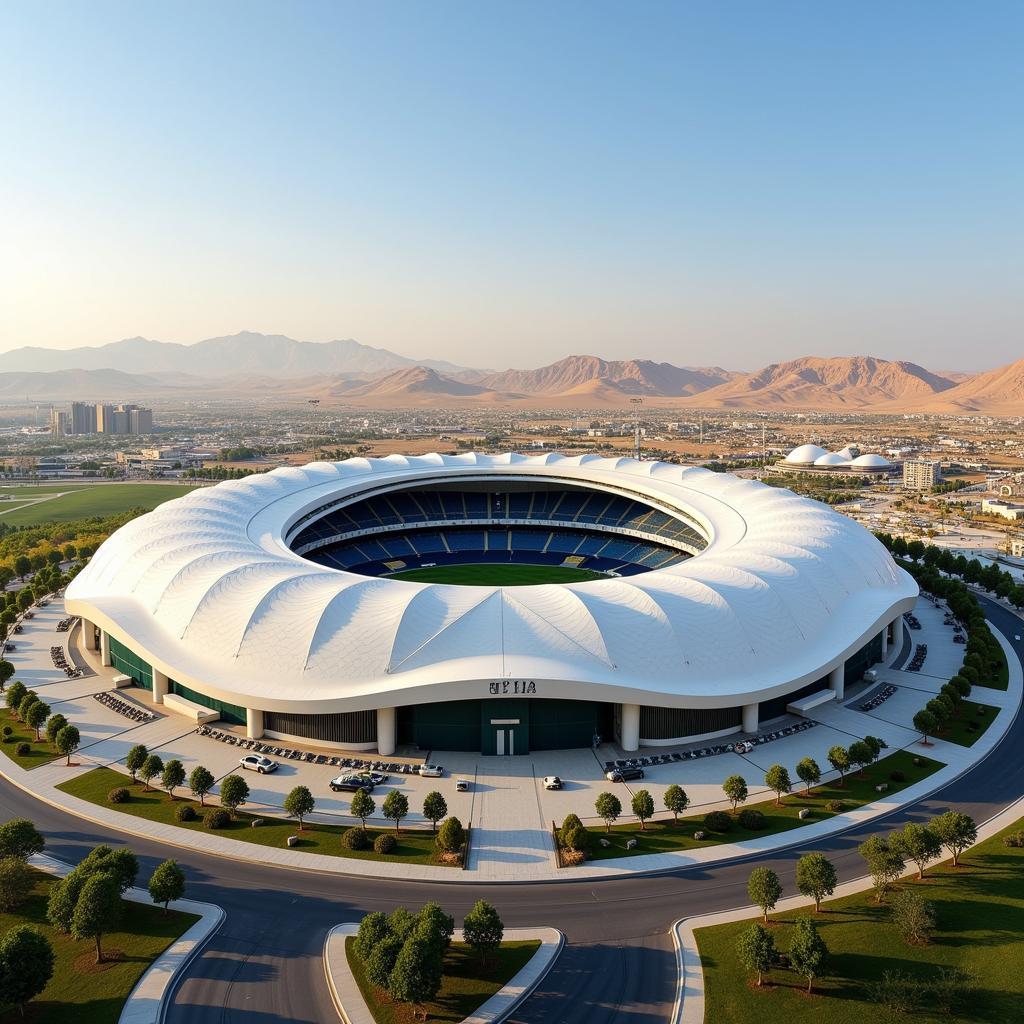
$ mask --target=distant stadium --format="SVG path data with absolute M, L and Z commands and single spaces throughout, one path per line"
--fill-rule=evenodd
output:
M 181 710 L 208 709 L 253 734 L 302 739 L 317 745 L 395 753 L 396 747 L 506 754 L 591 745 L 595 737 L 614 738 L 627 750 L 752 731 L 803 702 L 836 697 L 902 635 L 902 614 L 914 604 L 918 588 L 866 530 L 821 504 L 763 484 L 697 468 L 622 458 L 466 454 L 359 459 L 280 470 L 195 491 L 129 523 L 106 542 L 67 590 L 67 608 L 84 619 L 85 641 L 102 649 L 104 660 Z

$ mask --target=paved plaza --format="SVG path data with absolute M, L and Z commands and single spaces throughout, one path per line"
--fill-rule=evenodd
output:
M 890 651 L 889 664 L 877 666 L 879 681 L 850 686 L 843 703 L 828 702 L 809 713 L 815 727 L 757 746 L 748 754 L 732 753 L 648 767 L 643 781 L 614 784 L 603 779 L 603 763 L 625 755 L 609 742 L 594 750 L 542 751 L 519 757 L 487 757 L 471 753 L 431 751 L 429 757 L 447 768 L 443 779 L 397 774 L 373 793 L 379 808 L 388 790 L 398 788 L 410 798 L 410 825 L 424 825 L 420 812 L 425 794 L 436 789 L 444 795 L 450 812 L 474 827 L 470 869 L 500 880 L 550 872 L 555 866 L 550 829 L 572 811 L 595 825 L 594 798 L 604 790 L 617 790 L 626 809 L 635 790 L 648 789 L 661 809 L 665 788 L 676 782 L 686 790 L 696 813 L 726 806 L 720 786 L 726 776 L 739 773 L 748 781 L 751 802 L 771 795 L 763 784 L 764 773 L 771 764 L 782 763 L 796 782 L 796 764 L 808 755 L 827 770 L 827 750 L 836 743 L 846 746 L 867 734 L 878 736 L 893 750 L 916 745 L 920 738 L 912 726 L 913 715 L 961 664 L 964 648 L 953 642 L 953 629 L 943 624 L 943 611 L 922 597 L 915 612 L 923 628 L 907 632 L 909 640 L 902 651 Z M 116 669 L 102 667 L 95 652 L 83 650 L 78 630 L 60 634 L 55 627 L 65 614 L 61 600 L 53 600 L 26 623 L 11 657 L 18 677 L 81 729 L 83 743 L 75 758 L 81 767 L 68 769 L 59 763 L 35 770 L 41 783 L 101 764 L 121 770 L 129 748 L 141 742 L 164 759 L 179 758 L 188 770 L 203 763 L 219 780 L 238 769 L 239 747 L 197 733 L 193 724 L 164 706 L 154 706 L 148 692 L 134 687 L 119 691 L 122 698 L 156 713 L 154 720 L 138 724 L 100 703 L 92 695 L 112 688 Z M 281 815 L 285 795 L 296 784 L 308 785 L 317 800 L 316 820 L 348 825 L 351 793 L 332 793 L 327 785 L 339 768 L 283 759 L 277 771 L 268 775 L 245 773 L 252 793 L 247 810 Z M 937 740 L 927 755 L 953 767 L 966 766 L 972 757 L 969 749 Z M 69 662 L 83 666 L 85 676 L 67 680 L 53 665 L 50 647 L 60 644 Z M 914 645 L 927 642 L 929 652 L 921 671 L 913 673 L 889 666 L 903 664 Z M 864 698 L 886 682 L 896 687 L 896 693 L 870 712 L 859 710 Z M 975 688 L 974 699 L 1002 708 L 1013 699 L 1009 693 Z M 565 783 L 561 791 L 544 790 L 543 776 L 559 775 Z M 456 792 L 459 777 L 469 781 L 468 792 Z

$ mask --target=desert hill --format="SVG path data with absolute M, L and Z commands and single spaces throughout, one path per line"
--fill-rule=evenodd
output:
M 965 413 L 978 413 L 997 416 L 1024 416 L 1024 358 L 1013 363 L 972 377 L 950 389 L 918 403 L 908 403 L 906 411 L 960 414 Z

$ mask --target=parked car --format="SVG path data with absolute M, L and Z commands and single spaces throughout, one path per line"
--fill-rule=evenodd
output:
M 749 741 L 739 741 L 734 746 L 734 753 L 741 754 L 753 752 L 754 747 L 753 743 Z
M 341 791 L 347 791 L 354 792 L 364 789 L 370 793 L 374 788 L 374 783 L 358 775 L 343 775 L 332 779 L 329 784 L 332 791 L 336 792 Z
M 562 780 L 557 776 L 547 776 L 543 778 L 543 785 L 546 790 L 562 790 Z
M 444 769 L 442 766 L 433 764 L 425 764 L 420 766 L 419 774 L 424 777 L 442 777 L 444 773 Z
M 244 769 L 255 771 L 261 774 L 269 773 L 276 770 L 278 766 L 278 762 L 261 755 L 251 754 L 242 757 L 239 762 L 240 766 Z
M 361 771 L 354 774 L 375 786 L 380 785 L 388 780 L 388 775 L 379 772 L 367 771 Z
M 606 773 L 606 777 L 609 781 L 616 782 L 621 782 L 639 779 L 643 779 L 645 776 L 644 770 L 639 767 L 624 767 L 610 770 Z
M 470 783 L 468 779 L 459 778 L 456 782 L 456 790 L 459 792 L 468 792 L 470 788 Z
M 1017 642 L 1021 642 L 1021 637 L 1019 634 L 1014 636 L 1014 640 Z
M 11 652 L 16 650 L 15 644 L 7 642 L 4 647 L 5 652 Z

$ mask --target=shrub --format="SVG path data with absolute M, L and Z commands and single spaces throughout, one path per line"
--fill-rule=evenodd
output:
M 13 733 L 13 728 L 9 725 L 4 725 L 2 729 L 2 735 L 4 742 L 9 741 Z
M 125 787 L 115 787 L 108 792 L 108 801 L 115 804 L 127 802 L 130 797 L 129 790 Z
M 932 905 L 916 892 L 905 890 L 896 894 L 891 901 L 891 911 L 893 923 L 906 942 L 913 945 L 926 945 L 936 927 L 936 916 Z
M 590 848 L 591 844 L 591 837 L 589 831 L 580 824 L 571 826 L 567 829 L 563 829 L 560 834 L 561 843 L 565 848 L 585 854 Z
M 391 833 L 382 833 L 377 836 L 373 843 L 374 852 L 381 855 L 386 855 L 392 853 L 396 846 L 396 839 Z
M 191 804 L 186 803 L 181 805 L 177 808 L 175 813 L 176 819 L 180 822 L 189 822 L 197 819 L 197 812 Z
M 1024 847 L 1024 831 L 1018 831 L 1004 837 L 1003 841 L 1005 846 L 1013 848 L 1020 848 Z
M 351 827 L 341 834 L 341 840 L 342 846 L 347 849 L 354 851 L 366 850 L 369 845 L 369 838 L 366 832 L 360 827 Z
M 435 844 L 442 851 L 448 853 L 458 853 L 466 842 L 465 832 L 458 818 L 451 816 L 443 821 L 437 833 Z
M 765 826 L 765 819 L 763 813 L 758 810 L 752 808 L 748 808 L 741 811 L 738 817 L 739 824 L 744 828 L 750 830 L 762 830 Z
M 22 740 L 16 747 L 16 754 L 20 756 L 28 756 L 31 752 L 31 744 Z
M 834 813 L 840 813 L 845 809 L 845 805 L 842 800 L 833 799 L 826 802 L 824 806 L 827 811 Z
M 896 770 L 890 773 L 890 780 L 897 783 L 903 783 L 905 780 L 905 773 L 899 770 Z
M 203 820 L 204 827 L 215 830 L 227 828 L 230 823 L 231 817 L 228 811 L 224 808 L 217 807 L 208 809 L 205 814 Z
M 726 832 L 730 830 L 732 826 L 732 820 L 729 814 L 723 811 L 712 811 L 705 815 L 704 820 L 704 824 L 707 829 L 714 832 Z

